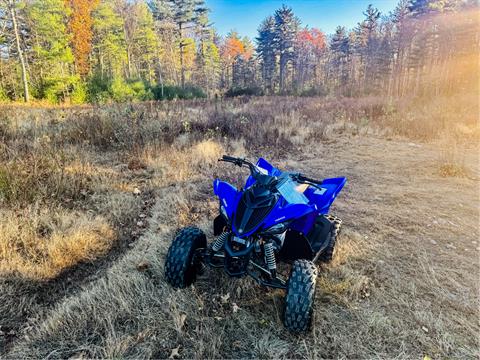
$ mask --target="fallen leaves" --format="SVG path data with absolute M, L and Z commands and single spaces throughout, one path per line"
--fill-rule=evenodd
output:
M 225 295 L 220 296 L 222 303 L 226 304 L 230 298 L 230 293 L 228 293 Z
M 240 307 L 235 303 L 233 303 L 232 307 L 233 313 L 239 312 L 237 311 L 240 310 Z
M 137 270 L 141 272 L 146 271 L 149 267 L 149 263 L 145 261 L 141 261 L 143 262 L 138 263 L 136 267 Z
M 180 318 L 179 321 L 180 328 L 184 328 L 182 327 L 186 324 L 185 323 L 187 316 L 185 313 L 181 313 L 183 314 L 180 314 Z
M 180 356 L 179 352 L 180 348 L 180 346 L 179 346 L 175 348 L 174 347 L 171 351 L 171 355 L 170 353 L 169 359 L 173 359 Z

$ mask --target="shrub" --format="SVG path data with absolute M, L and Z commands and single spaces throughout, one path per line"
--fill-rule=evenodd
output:
M 135 92 L 123 79 L 119 78 L 114 78 L 109 87 L 109 92 L 113 101 L 117 102 L 121 102 L 130 101 L 135 98 Z
M 147 100 L 152 100 L 153 98 L 153 94 L 150 85 L 141 80 L 132 80 L 134 81 L 129 81 L 128 84 L 131 89 L 135 95 L 135 99 L 144 101 Z
M 166 100 L 181 99 L 185 99 L 206 98 L 206 95 L 202 89 L 198 87 L 192 85 L 188 85 L 183 88 L 179 86 L 171 85 L 165 85 L 162 90 L 161 85 L 157 85 L 152 88 L 153 98 L 156 100 Z
M 149 84 L 141 80 L 130 80 L 126 81 L 120 78 L 108 79 L 103 79 L 96 75 L 95 77 L 91 78 L 88 84 L 88 101 L 94 103 L 120 102 L 139 101 L 150 100 L 154 98 L 151 87 Z
M 73 104 L 82 104 L 86 102 L 88 97 L 87 89 L 84 83 L 83 82 L 79 82 L 79 83 L 75 85 L 73 90 L 70 96 L 70 102 Z
M 76 88 L 81 86 L 81 81 L 80 77 L 75 75 L 76 76 L 61 76 L 49 77 L 44 80 L 36 91 L 34 89 L 33 94 L 38 98 L 47 100 L 49 103 L 56 104 L 64 102 L 74 93 Z M 82 94 L 76 94 L 77 97 Z
M 6 91 L 2 88 L 0 86 L 0 102 L 5 102 L 9 100 L 8 95 L 7 97 Z
M 89 102 L 94 103 L 102 103 L 107 102 L 110 97 L 109 91 L 109 83 L 103 79 L 99 75 L 95 75 L 88 80 L 87 87 L 87 97 Z
M 228 90 L 225 94 L 226 97 L 248 96 L 263 96 L 264 92 L 262 88 L 257 86 L 253 86 L 249 87 L 233 87 Z
M 325 88 L 321 87 L 311 87 L 301 91 L 299 94 L 299 96 L 306 97 L 328 96 L 328 92 Z

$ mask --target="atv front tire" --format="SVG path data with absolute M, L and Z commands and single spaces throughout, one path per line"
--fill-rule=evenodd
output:
M 284 317 L 284 324 L 287 329 L 292 332 L 300 332 L 307 331 L 311 325 L 313 314 L 313 308 L 315 296 L 315 288 L 318 271 L 316 266 L 312 261 L 302 259 L 294 261 L 288 283 L 287 293 L 285 302 Z
M 173 241 L 168 251 L 165 264 L 165 275 L 167 282 L 171 284 L 174 288 L 185 288 L 190 285 L 196 280 L 197 270 L 199 264 L 194 261 L 194 254 L 197 249 L 202 248 L 206 248 L 207 244 L 206 237 L 202 230 L 195 227 L 186 227 L 179 231 Z
M 330 262 L 333 258 L 335 252 L 335 248 L 338 237 L 340 233 L 342 221 L 341 219 L 333 215 L 327 215 L 326 217 L 332 224 L 332 229 L 329 235 L 330 236 L 328 245 L 324 252 L 320 255 L 318 259 L 322 262 L 326 262 L 326 263 Z

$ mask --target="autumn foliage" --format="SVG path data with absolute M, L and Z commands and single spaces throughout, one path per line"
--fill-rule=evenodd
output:
M 299 31 L 297 35 L 297 43 L 299 48 L 304 49 L 310 49 L 316 53 L 319 56 L 324 49 L 325 51 L 326 45 L 326 38 L 324 33 L 320 30 L 316 28 L 309 29 L 305 28 L 305 29 Z
M 69 26 L 71 33 L 71 42 L 75 60 L 75 65 L 78 73 L 82 76 L 87 75 L 90 69 L 88 58 L 92 48 L 92 43 L 93 33 L 92 28 L 93 24 L 92 13 L 95 8 L 98 4 L 100 0 L 68 0 L 67 4 L 72 10 L 69 20 Z
M 398 5 L 387 15 L 370 4 L 359 18 L 360 22 L 351 29 L 339 26 L 328 36 L 319 28 L 306 26 L 291 7 L 283 5 L 262 21 L 254 40 L 232 30 L 223 36 L 215 31 L 209 18 L 208 3 L 204 0 L 32 0 L 0 1 L 0 101 L 17 101 L 30 95 L 33 99 L 51 103 L 118 102 L 130 100 L 159 100 L 172 97 L 183 98 L 176 90 L 195 89 L 195 93 L 211 96 L 241 94 L 275 94 L 309 96 L 345 96 L 386 95 L 390 97 L 424 97 L 473 92 L 478 89 L 478 58 L 479 49 L 478 4 L 470 0 L 399 0 Z M 18 5 L 10 12 L 12 4 Z M 176 89 L 172 95 L 168 89 Z
M 245 52 L 245 47 L 241 40 L 240 40 L 236 34 L 233 34 L 228 37 L 227 38 L 222 49 L 222 55 L 226 62 L 230 64 L 234 61 L 236 57 L 244 54 Z

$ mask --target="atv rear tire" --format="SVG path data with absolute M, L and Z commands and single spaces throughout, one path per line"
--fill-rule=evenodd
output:
M 341 229 L 342 220 L 337 217 L 333 215 L 328 215 L 324 216 L 332 223 L 332 229 L 330 233 L 330 237 L 328 246 L 325 250 L 318 258 L 321 262 L 329 263 L 332 260 L 334 256 L 336 243 Z
M 199 263 L 194 263 L 194 254 L 197 249 L 202 248 L 206 248 L 207 244 L 206 237 L 202 230 L 195 227 L 186 227 L 179 231 L 171 244 L 167 254 L 165 265 L 165 275 L 167 282 L 171 284 L 174 288 L 184 288 L 192 284 L 196 279 L 197 272 Z
M 312 261 L 302 259 L 294 261 L 288 283 L 287 293 L 285 301 L 284 318 L 284 324 L 287 329 L 292 332 L 300 332 L 307 331 L 311 325 L 313 314 L 313 308 L 315 296 L 315 288 L 318 271 L 316 266 Z

